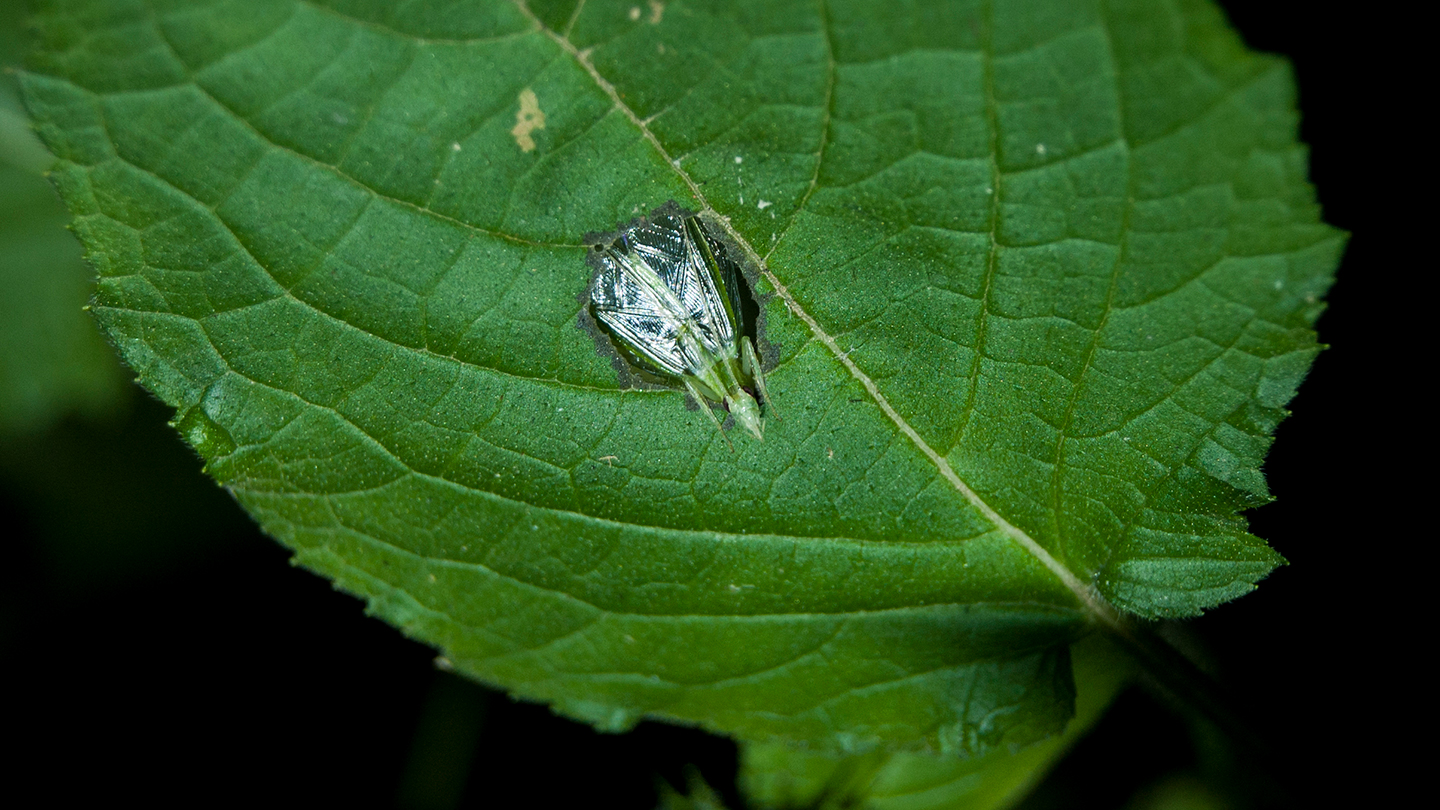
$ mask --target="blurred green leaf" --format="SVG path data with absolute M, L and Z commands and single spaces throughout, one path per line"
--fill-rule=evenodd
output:
M 0 434 L 39 432 L 70 411 L 98 414 L 111 410 L 125 385 L 113 353 L 104 343 L 92 319 L 83 310 L 93 282 L 73 236 L 64 229 L 67 215 L 44 178 L 10 166 L 0 166 L 0 288 L 5 292 L 0 298 Z
M 727 810 L 723 800 L 696 769 L 691 768 L 687 774 L 686 790 L 683 794 L 662 780 L 658 786 L 659 799 L 658 810 Z
M 395 803 L 400 810 L 444 810 L 460 806 L 467 780 L 472 769 L 478 737 L 484 726 L 487 712 L 486 695 L 481 689 L 452 675 L 437 673 L 419 720 Z
M 14 73 L 22 61 L 21 30 L 24 3 L 12 2 L 0 5 L 0 165 L 16 168 L 38 175 L 48 168 L 53 159 L 31 129 L 26 115 L 20 104 Z
M 0 436 L 40 432 L 70 411 L 98 414 L 112 409 L 124 386 L 113 352 L 103 342 L 93 320 L 83 312 L 94 278 L 81 259 L 81 248 L 65 229 L 68 217 L 54 191 L 40 174 L 53 160 L 32 131 L 20 104 L 14 75 L 8 71 L 0 75 L 0 292 L 0 432 Z M 19 25 L 18 4 L 8 4 L 0 12 L 0 67 L 9 68 L 20 62 L 16 36 Z
M 196 458 L 165 428 L 166 414 L 149 401 L 137 401 L 114 352 L 105 342 L 93 318 L 83 311 L 94 288 L 94 272 L 83 263 L 79 242 L 65 229 L 70 217 L 51 184 L 41 175 L 54 161 L 31 128 L 20 102 L 14 68 L 20 64 L 21 3 L 0 3 L 0 147 L 0 485 L 20 499 L 22 540 L 33 540 L 45 583 L 66 593 L 95 590 L 130 578 L 153 576 L 174 565 L 222 547 L 216 540 L 249 528 L 228 497 L 198 476 Z
M 827 751 L 1008 752 L 1061 731 L 1074 711 L 1069 645 L 1119 608 L 1146 616 L 1191 615 L 1247 592 L 1280 561 L 1238 514 L 1269 499 L 1259 466 L 1284 408 L 1318 348 L 1311 330 L 1343 240 L 1319 221 L 1295 132 L 1292 80 L 1284 63 L 1247 52 L 1208 2 L 870 2 L 444 3 L 47 0 L 25 97 L 61 167 L 55 177 L 100 277 L 98 317 L 144 384 L 178 411 L 177 424 L 217 478 L 306 565 L 369 600 L 373 612 L 444 652 L 465 673 L 609 730 L 649 715 Z M 733 239 L 757 261 L 771 391 L 785 418 L 732 454 L 679 392 L 626 390 L 576 320 L 589 277 L 580 239 L 670 201 L 727 217 Z
M 164 407 L 143 397 L 126 397 L 121 406 L 101 419 L 65 419 L 45 432 L 16 435 L 0 441 L 0 494 L 19 496 L 46 582 L 41 583 L 65 594 L 82 591 L 92 595 L 103 588 L 165 575 L 185 565 L 228 548 L 236 539 L 253 535 L 252 524 L 228 495 L 199 474 L 199 461 L 166 424 Z

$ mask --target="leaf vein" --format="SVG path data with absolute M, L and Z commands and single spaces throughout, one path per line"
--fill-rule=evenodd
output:
M 882 411 L 938 469 L 943 477 L 976 509 L 1005 535 L 1013 539 L 1056 576 L 1095 617 L 1107 625 L 1118 629 L 1121 625 L 1119 614 L 1091 586 L 1084 583 L 1025 532 L 1002 517 L 958 476 L 945 458 L 937 453 L 893 407 L 868 375 L 854 363 L 808 311 L 800 307 L 785 285 L 775 276 L 749 242 L 722 217 L 726 229 L 786 305 L 835 356 L 853 377 L 858 380 Z M 579 63 L 597 84 L 626 115 L 645 139 L 688 187 L 695 199 L 713 212 L 700 186 L 673 162 L 656 136 L 625 103 L 612 83 L 601 75 L 590 60 L 565 38 L 547 30 L 547 34 Z M 521 0 L 514 0 L 519 9 L 538 23 L 538 19 Z

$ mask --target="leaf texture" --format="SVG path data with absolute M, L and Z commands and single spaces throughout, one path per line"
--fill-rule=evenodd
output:
M 1238 514 L 1269 499 L 1259 467 L 1284 408 L 1318 348 L 1311 328 L 1344 240 L 1319 220 L 1297 140 L 1292 81 L 1284 62 L 1247 52 L 1208 2 L 687 2 L 385 3 L 362 0 L 45 0 L 25 94 L 42 136 L 63 162 L 54 176 L 100 278 L 96 309 L 107 332 L 222 482 L 297 558 L 475 677 L 611 730 L 654 715 L 739 735 L 851 751 L 921 748 L 974 756 L 1055 734 L 1074 710 L 1068 648 L 1110 604 L 1142 616 L 1189 616 L 1244 593 L 1280 561 Z M 732 452 L 679 392 L 627 389 L 576 322 L 588 276 L 581 239 L 671 201 L 728 218 L 732 237 L 758 266 L 770 390 L 785 418 Z

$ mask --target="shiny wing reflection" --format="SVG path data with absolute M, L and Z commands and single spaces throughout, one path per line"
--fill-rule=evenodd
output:
M 650 222 L 624 229 L 614 242 L 597 250 L 598 271 L 592 293 L 595 316 L 640 355 L 671 375 L 694 374 L 711 366 L 717 357 L 734 356 L 735 332 L 704 257 L 679 216 L 661 215 Z

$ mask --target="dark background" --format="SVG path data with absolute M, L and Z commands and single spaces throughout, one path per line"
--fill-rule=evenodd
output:
M 217 798 L 419 808 L 494 805 L 497 797 L 519 790 L 517 805 L 652 807 L 657 776 L 681 786 L 690 763 L 734 803 L 735 750 L 729 742 L 694 731 L 647 722 L 627 736 L 602 735 L 434 669 L 432 651 L 363 614 L 361 604 L 287 562 L 288 555 L 199 473 L 199 463 L 167 426 L 163 409 L 136 391 L 122 413 L 107 420 L 73 420 L 44 435 L 0 441 L 0 524 L 9 536 L 0 575 L 0 671 L 4 675 L 5 793 L 40 790 L 49 800 L 104 795 L 210 802 Z M 1278 502 L 1251 513 L 1253 530 L 1291 560 L 1257 590 L 1184 628 L 1205 648 L 1236 708 L 1270 747 L 1268 758 L 1215 745 L 1206 731 L 1142 688 L 1131 689 L 1026 802 L 1025 807 L 1179 807 L 1175 799 L 1270 806 L 1341 804 L 1407 779 L 1399 728 L 1421 729 L 1417 670 L 1386 634 L 1398 615 L 1395 569 L 1418 539 L 1398 525 L 1398 476 L 1381 456 L 1414 413 L 1390 410 L 1402 383 L 1380 359 L 1400 351 L 1391 321 L 1404 313 L 1381 278 L 1422 268 L 1400 254 L 1398 227 L 1385 228 L 1403 198 L 1391 192 L 1401 160 L 1380 157 L 1408 138 L 1375 88 L 1398 82 L 1368 7 L 1350 6 L 1351 17 L 1323 14 L 1313 2 L 1223 2 L 1250 47 L 1289 56 L 1296 68 L 1312 172 L 1327 221 L 1354 234 L 1319 331 L 1328 344 L 1293 404 L 1265 469 Z

